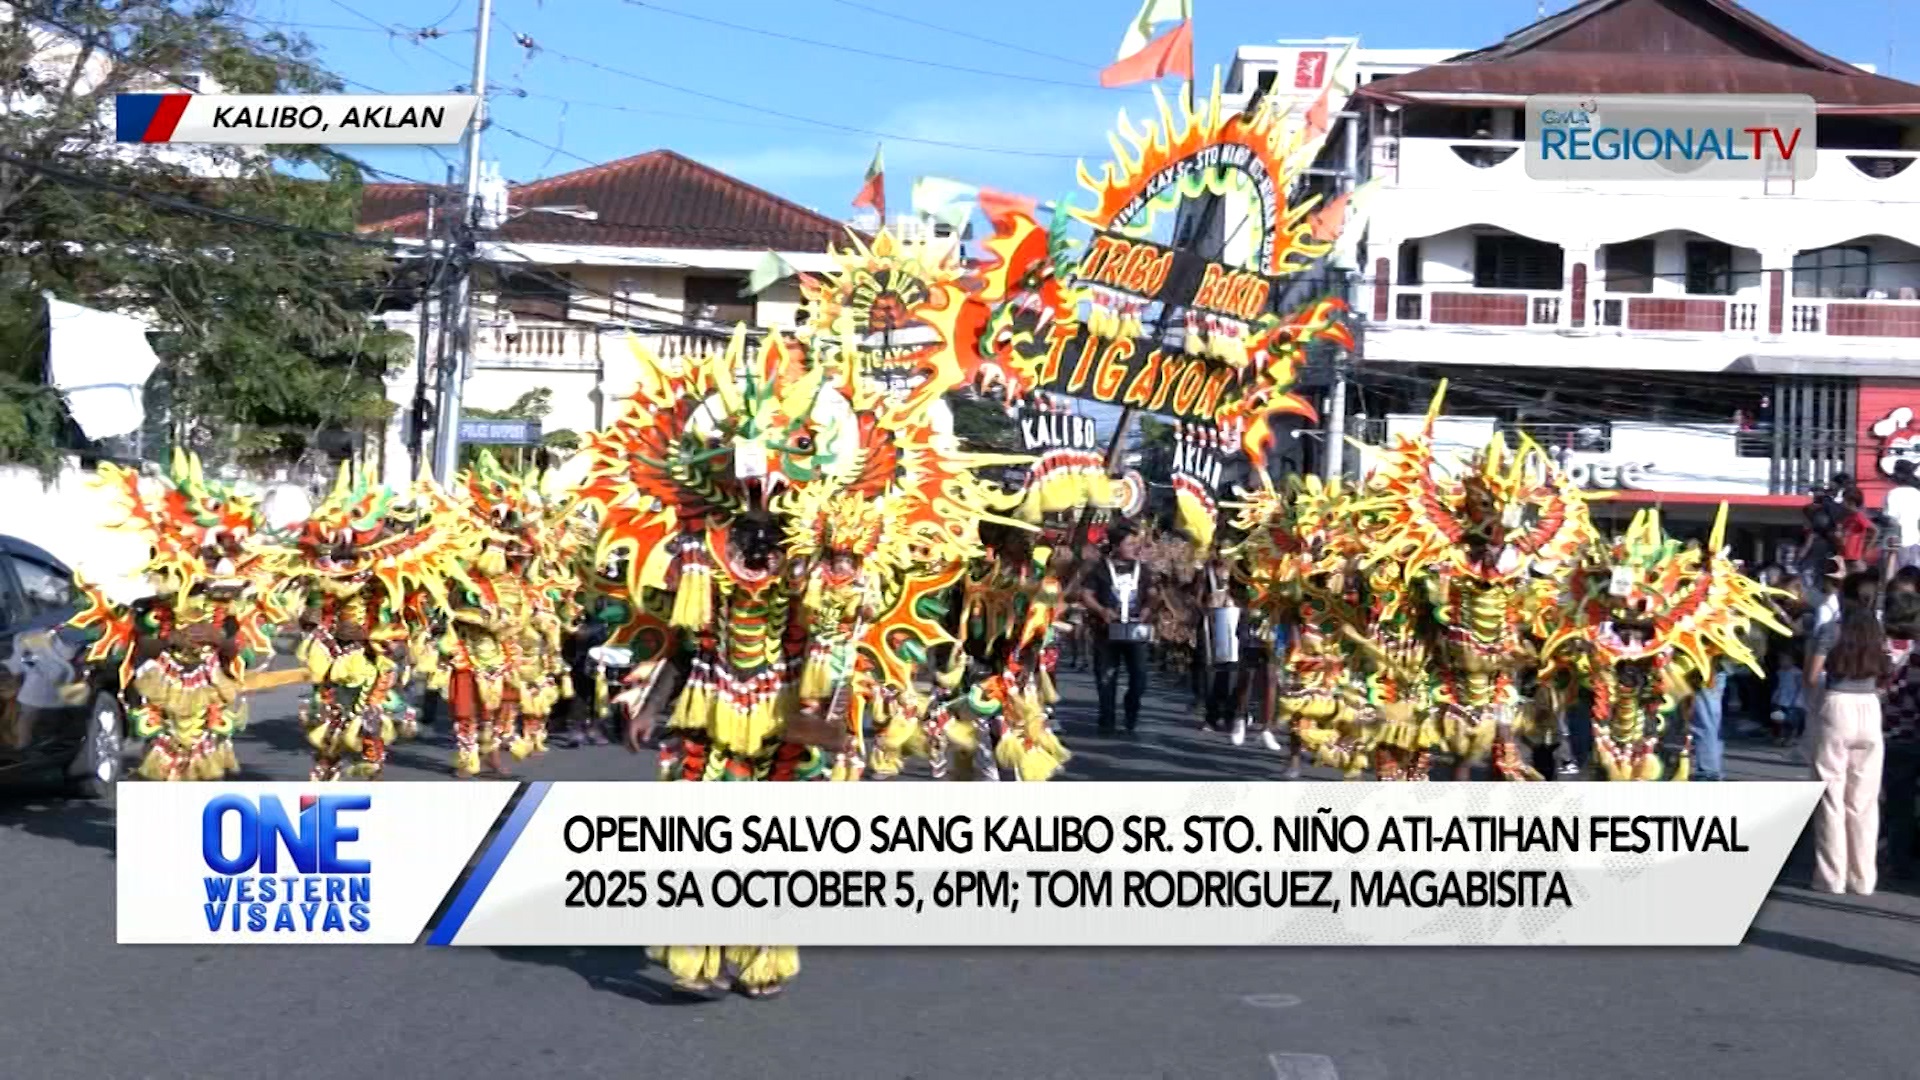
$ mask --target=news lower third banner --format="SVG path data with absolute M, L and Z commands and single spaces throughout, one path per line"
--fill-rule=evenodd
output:
M 115 105 L 116 136 L 119 142 L 240 145 L 301 144 L 357 145 L 446 145 L 459 142 L 472 119 L 478 99 L 471 95 L 212 95 L 176 94 L 117 94 Z
M 391 783 L 371 784 L 120 784 L 118 795 L 118 939 L 122 944 L 289 943 L 600 946 L 701 944 L 835 946 L 1138 946 L 1409 945 L 1728 946 L 1740 943 L 1819 798 L 1818 783 L 1094 783 Z

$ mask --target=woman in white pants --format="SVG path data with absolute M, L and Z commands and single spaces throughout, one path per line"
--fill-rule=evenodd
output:
M 1878 687 L 1890 669 L 1884 635 L 1872 603 L 1850 603 L 1840 620 L 1820 628 L 1813 643 L 1806 685 L 1820 687 L 1816 721 L 1809 734 L 1814 772 L 1825 788 L 1816 814 L 1814 888 L 1825 893 L 1869 895 L 1875 891 L 1881 779 L 1884 748 Z

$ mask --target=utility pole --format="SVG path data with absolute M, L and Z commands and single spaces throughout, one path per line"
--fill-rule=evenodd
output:
M 1325 428 L 1324 479 L 1331 482 L 1344 476 L 1345 454 L 1348 355 L 1335 355 L 1333 362 L 1333 376 Z M 1350 197 L 1359 185 L 1358 137 L 1365 113 L 1344 109 L 1340 116 L 1345 122 L 1343 130 L 1344 170 L 1344 193 Z M 1334 271 L 1342 275 L 1341 300 L 1352 305 L 1354 275 L 1337 266 Z
M 467 140 L 462 212 L 455 220 L 458 251 L 448 253 L 462 261 L 455 269 L 454 299 L 442 320 L 443 332 L 456 331 L 458 343 L 450 362 L 443 364 L 440 374 L 442 381 L 437 418 L 436 475 L 441 485 L 451 484 L 459 459 L 459 427 L 463 384 L 472 362 L 474 323 L 472 296 L 473 255 L 476 230 L 480 222 L 480 161 L 481 139 L 487 111 L 486 71 L 492 0 L 479 0 L 472 92 L 477 99 Z
M 1333 381 L 1330 391 L 1325 430 L 1324 479 L 1330 482 L 1344 476 L 1344 445 L 1346 421 L 1346 363 L 1344 357 L 1336 357 L 1333 364 Z
M 429 401 L 428 389 L 433 368 L 430 347 L 434 307 L 443 294 L 439 288 L 446 264 L 444 250 L 433 257 L 426 281 L 422 284 L 416 319 L 417 341 L 417 375 L 415 393 L 410 411 L 409 450 L 411 467 L 408 476 L 409 480 L 419 475 L 428 448 L 425 441 Z M 431 255 L 436 241 L 437 212 L 441 202 L 441 192 L 429 192 L 425 222 L 424 235 Z

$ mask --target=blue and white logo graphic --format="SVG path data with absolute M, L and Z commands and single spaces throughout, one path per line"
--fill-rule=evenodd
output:
M 123 944 L 417 944 L 490 834 L 499 826 L 518 785 L 388 782 L 373 783 L 126 784 L 116 793 L 117 940 Z
M 1534 95 L 1521 113 L 1526 170 L 1531 179 L 1564 182 L 1653 180 L 1758 181 L 1786 178 L 1811 179 L 1818 164 L 1815 136 L 1816 112 L 1813 100 L 1803 95 L 1622 95 L 1604 96 Z
M 204 915 L 209 929 L 241 933 L 331 932 L 345 935 L 364 934 L 371 928 L 373 907 L 373 862 L 350 851 L 362 840 L 356 821 L 373 807 L 371 795 L 300 795 L 297 814 L 291 815 L 278 795 L 247 796 L 224 794 L 211 799 L 203 810 L 201 828 L 202 858 L 206 866 Z

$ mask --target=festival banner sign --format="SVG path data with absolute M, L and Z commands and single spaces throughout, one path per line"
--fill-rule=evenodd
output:
M 1094 234 L 1062 276 L 1086 311 L 1084 318 L 1050 327 L 1029 346 L 1044 355 L 1036 388 L 1109 406 L 1126 407 L 1187 422 L 1228 426 L 1238 420 L 1255 441 L 1266 433 L 1258 418 L 1277 411 L 1312 412 L 1286 394 L 1305 346 L 1315 339 L 1350 341 L 1335 315 L 1338 301 L 1322 301 L 1291 317 L 1273 309 L 1284 278 L 1311 268 L 1333 248 L 1312 233 L 1317 197 L 1290 206 L 1285 195 L 1312 155 L 1310 140 L 1279 111 L 1264 109 L 1242 114 L 1223 109 L 1217 84 L 1210 98 L 1176 107 L 1158 97 L 1158 116 L 1137 126 L 1122 113 L 1114 142 L 1116 158 L 1096 173 L 1082 165 L 1079 179 L 1094 203 L 1067 211 Z M 1230 235 L 1247 237 L 1243 256 L 1205 255 L 1199 249 L 1155 240 L 1167 214 L 1176 212 L 1205 221 L 1224 214 Z
M 389 782 L 381 784 L 122 784 L 117 827 L 119 939 L 122 943 L 546 946 L 738 945 L 931 946 L 1737 946 L 1821 795 L 1818 783 L 1367 784 L 1321 783 L 888 784 L 547 782 L 467 784 Z

